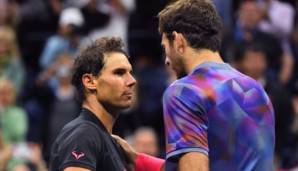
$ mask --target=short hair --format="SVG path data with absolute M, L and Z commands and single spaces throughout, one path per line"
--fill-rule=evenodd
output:
M 185 38 L 191 47 L 197 49 L 208 49 L 214 51 L 219 51 L 221 46 L 221 34 L 222 24 L 219 16 L 214 6 L 210 0 L 179 0 L 169 5 L 158 14 L 159 22 L 159 33 L 165 33 L 171 44 L 174 39 L 172 32 L 175 31 L 182 34 Z
M 234 62 L 239 62 L 243 61 L 245 56 L 247 52 L 256 52 L 263 53 L 265 57 L 265 58 L 268 62 L 268 58 L 265 45 L 258 41 L 252 41 L 254 42 L 246 43 L 240 43 L 236 46 L 234 58 Z
M 107 56 L 106 54 L 113 52 L 118 52 L 124 54 L 128 59 L 128 55 L 123 49 L 124 45 L 122 40 L 120 38 L 112 37 L 111 38 L 107 37 L 103 37 L 93 42 L 78 55 L 74 62 L 73 73 L 71 82 L 75 87 L 77 90 L 78 96 L 81 101 L 85 100 L 85 88 L 82 82 L 82 76 L 85 74 L 91 74 L 94 76 L 98 76 L 103 67 L 105 63 L 105 57 Z

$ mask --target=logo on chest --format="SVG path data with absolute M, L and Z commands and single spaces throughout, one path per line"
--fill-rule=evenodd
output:
M 71 154 L 78 160 L 83 157 L 86 155 L 82 152 L 79 153 L 75 151 L 71 151 L 73 152 Z

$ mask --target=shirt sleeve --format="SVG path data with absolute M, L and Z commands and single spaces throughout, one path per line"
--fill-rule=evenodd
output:
M 172 84 L 166 91 L 163 98 L 163 102 L 164 118 L 166 133 L 166 151 L 167 155 L 166 158 L 170 160 L 176 160 L 181 154 L 189 152 L 198 152 L 203 153 L 207 155 L 209 150 L 208 145 L 207 135 L 208 121 L 204 107 L 203 102 L 199 96 L 200 92 L 198 88 L 188 84 Z
M 59 170 L 62 170 L 68 167 L 80 167 L 88 169 L 95 171 L 96 169 L 96 165 L 98 158 L 97 160 L 96 155 L 100 150 L 100 146 L 101 142 L 95 142 L 94 135 L 95 128 L 80 125 L 80 128 L 81 126 L 80 131 L 79 131 L 75 133 L 71 133 L 64 138 L 65 142 L 66 143 L 61 143 L 61 147 L 59 151 L 59 156 L 61 156 L 60 161 L 61 159 Z

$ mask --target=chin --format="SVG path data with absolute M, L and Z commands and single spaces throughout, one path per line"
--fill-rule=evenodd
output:
M 128 102 L 130 103 L 124 103 L 119 105 L 118 108 L 120 108 L 122 110 L 130 108 L 132 106 L 132 102 Z

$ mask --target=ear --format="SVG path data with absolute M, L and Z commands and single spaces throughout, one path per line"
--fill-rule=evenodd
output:
M 174 47 L 178 52 L 182 54 L 183 52 L 184 54 L 187 45 L 186 41 L 183 35 L 182 34 L 175 31 L 173 32 L 174 40 Z
M 96 89 L 97 84 L 96 77 L 91 74 L 84 74 L 82 77 L 82 82 L 84 86 L 87 90 L 93 91 L 97 90 Z

